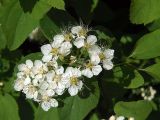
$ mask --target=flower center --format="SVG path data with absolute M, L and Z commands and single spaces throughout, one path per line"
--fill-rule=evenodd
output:
M 74 76 L 70 78 L 71 85 L 77 85 L 78 81 L 77 77 L 74 77 Z
M 93 66 L 93 65 L 90 61 L 87 65 L 86 63 L 86 68 L 87 68 L 91 69 Z
M 54 80 L 54 81 L 58 82 L 61 78 L 61 76 L 59 75 L 55 75 Z
M 67 41 L 71 41 L 72 39 L 72 34 L 70 33 L 68 33 L 64 35 L 64 39 Z
M 87 36 L 87 30 L 85 29 L 81 29 L 78 34 L 80 35 L 78 36 Z
M 88 43 L 85 43 L 84 47 L 87 49 L 88 49 L 92 46 Z
M 105 55 L 102 53 L 100 53 L 99 56 L 100 59 L 103 60 L 105 59 Z
M 58 51 L 58 48 L 52 48 L 51 52 L 53 55 L 57 55 Z
M 42 98 L 43 101 L 49 101 L 49 97 L 45 95 L 43 95 Z

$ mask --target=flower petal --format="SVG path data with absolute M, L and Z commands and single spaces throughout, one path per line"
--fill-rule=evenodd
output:
M 68 88 L 68 91 L 71 96 L 73 96 L 77 95 L 78 91 L 78 87 L 76 86 L 72 86 Z
M 46 44 L 46 45 L 41 46 L 41 52 L 45 55 L 47 55 L 51 52 L 52 48 L 50 44 Z
M 97 37 L 94 35 L 89 35 L 87 38 L 87 43 L 90 45 L 94 45 L 97 41 Z
M 97 76 L 102 70 L 102 67 L 99 65 L 95 65 L 97 66 L 93 66 L 92 69 L 93 74 Z
M 76 38 L 74 42 L 72 43 L 78 48 L 80 48 L 84 46 L 84 39 L 80 37 L 81 38 Z
M 111 70 L 113 68 L 113 64 L 112 61 L 108 60 L 110 61 L 107 60 L 104 60 L 103 63 L 103 68 L 107 70 Z
M 83 75 L 89 78 L 93 77 L 93 75 L 92 71 L 88 68 L 83 70 L 82 71 L 82 75 Z

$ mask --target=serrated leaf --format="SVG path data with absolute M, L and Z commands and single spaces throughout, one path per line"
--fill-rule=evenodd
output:
M 52 108 L 48 111 L 47 112 L 43 110 L 42 109 L 40 106 L 39 107 L 36 112 L 35 115 L 35 119 L 33 120 L 60 120 L 59 117 L 58 111 L 57 108 Z
M 50 6 L 41 0 L 36 3 L 31 13 L 27 12 L 23 12 L 23 10 L 21 6 L 20 5 L 19 1 L 16 1 L 14 0 L 4 8 L 2 12 L 2 15 L 0 16 L 1 20 L 2 27 L 7 40 L 7 44 L 9 49 L 12 50 L 14 50 L 20 46 L 25 40 L 28 36 L 30 32 L 31 33 L 33 29 L 37 27 L 39 23 L 39 21 L 43 16 L 51 7 L 52 6 Z
M 148 101 L 140 100 L 141 101 L 127 102 L 123 102 L 121 101 L 116 104 L 114 108 L 115 113 L 117 114 L 115 115 L 129 117 L 134 117 L 135 119 L 136 120 L 146 120 L 147 116 L 148 117 L 152 110 L 152 106 L 151 105 Z
M 159 80 L 160 80 L 160 63 L 159 63 L 152 65 L 142 70 L 146 72 L 153 77 Z
M 158 19 L 160 16 L 160 6 L 159 8 L 160 4 L 160 1 L 158 0 L 133 0 L 131 1 L 130 12 L 130 19 L 132 23 L 139 24 L 146 24 L 152 22 L 154 20 Z
M 13 97 L 8 94 L 3 95 L 5 96 L 1 95 L 0 96 L 0 107 L 1 105 L 0 110 L 0 119 L 3 120 L 20 120 L 18 113 L 18 107 L 16 102 Z
M 51 41 L 53 41 L 53 36 L 60 32 L 60 30 L 58 26 L 53 22 L 55 21 L 53 21 L 47 16 L 45 16 L 42 20 L 41 18 L 40 25 L 41 29 L 46 38 L 50 40 Z
M 160 37 L 160 29 L 159 29 L 155 31 L 147 34 L 140 38 L 136 44 L 135 48 L 133 52 L 133 53 L 129 56 L 134 58 L 137 59 L 148 59 L 153 58 L 159 56 L 160 56 L 160 39 L 159 41 Z
M 95 86 L 94 93 L 91 93 L 89 97 L 85 98 L 82 98 L 78 96 L 79 95 L 73 97 L 69 97 L 64 100 L 64 107 L 63 107 L 59 109 L 60 117 L 61 120 L 80 120 L 84 119 L 89 112 L 97 106 L 99 98 L 99 89 L 97 85 L 99 84 L 96 81 Z

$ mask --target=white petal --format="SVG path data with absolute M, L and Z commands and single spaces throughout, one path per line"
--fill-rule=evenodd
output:
M 52 48 L 50 44 L 46 44 L 46 45 L 41 46 L 41 52 L 45 55 L 47 55 L 51 52 Z
M 116 117 L 112 115 L 109 119 L 110 120 L 116 120 Z
M 45 90 L 49 87 L 49 84 L 45 81 L 44 81 L 40 84 L 39 88 L 40 86 L 40 89 Z
M 64 89 L 57 89 L 54 91 L 58 94 L 56 95 L 62 95 L 64 93 Z
M 93 53 L 90 57 L 91 59 L 91 63 L 95 65 L 99 64 L 100 63 L 100 59 L 98 55 L 98 54 Z
M 47 54 L 49 55 L 44 55 L 42 58 L 43 63 L 44 62 L 48 62 L 51 61 L 52 57 L 52 54 Z
M 31 81 L 30 77 L 27 77 L 24 81 L 24 85 L 27 85 L 31 83 Z
M 120 116 L 115 119 L 117 120 L 125 120 L 125 117 L 124 116 Z
M 62 44 L 59 50 L 59 53 L 63 55 L 64 56 L 68 55 L 70 52 L 71 47 L 72 49 L 72 44 L 69 42 L 66 42 L 62 43 Z
M 21 91 L 23 89 L 24 85 L 24 81 L 20 79 L 18 79 L 15 81 L 14 88 L 16 91 Z
M 80 48 L 84 46 L 84 39 L 82 38 L 76 38 L 76 40 L 72 43 L 78 48 Z
M 110 49 L 108 49 L 104 51 L 105 58 L 110 60 L 113 59 L 114 54 L 114 50 Z
M 97 45 L 93 45 L 88 49 L 88 53 L 92 55 L 93 54 L 97 54 L 101 53 L 101 50 L 99 46 Z
M 72 35 L 73 34 L 78 34 L 81 29 L 82 31 L 82 27 L 80 26 L 75 26 L 71 28 Z
M 48 111 L 50 109 L 51 105 L 49 102 L 44 101 L 44 102 L 41 103 L 41 106 L 44 111 Z
M 49 71 L 46 75 L 47 82 L 51 82 L 53 79 L 55 75 L 55 72 L 53 71 Z
M 97 66 L 93 66 L 92 69 L 93 74 L 97 76 L 102 70 L 102 67 L 99 65 L 95 65 Z
M 46 91 L 48 96 L 54 96 L 55 94 L 55 92 L 51 89 L 50 89 Z
M 63 66 L 60 66 L 59 68 L 55 70 L 57 72 L 55 73 L 59 75 L 64 73 L 64 69 Z
M 93 77 L 93 74 L 89 68 L 82 70 L 82 74 L 87 77 L 89 78 Z
M 57 44 L 61 44 L 64 40 L 64 36 L 59 34 L 60 35 L 55 35 L 53 39 L 55 43 L 56 42 Z
M 38 79 L 33 79 L 32 83 L 33 83 L 34 86 L 38 86 Z
M 32 68 L 33 66 L 33 62 L 30 60 L 26 60 L 26 64 L 28 68 Z
M 39 67 L 38 68 L 42 67 L 43 64 L 41 60 L 35 60 L 34 63 L 35 67 Z
M 78 89 L 81 90 L 81 89 L 83 85 L 83 83 L 80 79 L 77 84 Z
M 78 90 L 77 86 L 72 86 L 68 88 L 68 91 L 71 96 L 73 96 L 77 95 L 78 91 Z
M 97 41 L 97 39 L 95 35 L 89 35 L 87 38 L 87 43 L 90 45 L 94 45 Z
M 110 61 L 104 60 L 103 63 L 103 68 L 107 70 L 111 70 L 113 67 L 113 63 Z
M 18 70 L 21 71 L 25 71 L 27 68 L 25 64 L 19 64 L 18 66 Z
M 56 99 L 50 99 L 50 101 L 49 101 L 51 106 L 54 107 L 58 107 L 58 103 Z

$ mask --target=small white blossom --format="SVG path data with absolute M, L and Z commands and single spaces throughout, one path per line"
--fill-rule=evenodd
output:
M 81 91 L 81 89 L 83 85 L 82 81 L 78 79 L 80 78 L 78 77 L 81 77 L 81 72 L 78 68 L 68 67 L 62 77 L 63 84 L 64 82 L 66 86 L 67 89 L 68 87 L 68 91 L 71 96 L 73 96 L 79 93 L 78 92 L 80 89 Z
M 52 98 L 47 98 L 47 100 L 44 100 L 41 104 L 41 106 L 44 111 L 48 111 L 51 107 L 57 107 L 58 105 L 58 103 L 56 99 Z
M 150 86 L 150 87 L 146 89 L 142 88 L 140 89 L 141 91 L 141 95 L 144 99 L 145 100 L 149 100 L 150 101 L 154 99 L 156 92 L 155 88 L 154 90 L 152 86 Z
M 85 65 L 85 69 L 83 71 L 82 69 L 82 74 L 87 77 L 89 78 L 93 77 L 93 75 L 97 76 L 102 70 L 102 67 L 99 65 L 98 65 L 100 61 L 100 60 L 97 54 L 95 54 L 91 56 L 91 60 L 89 61 L 90 62 Z

